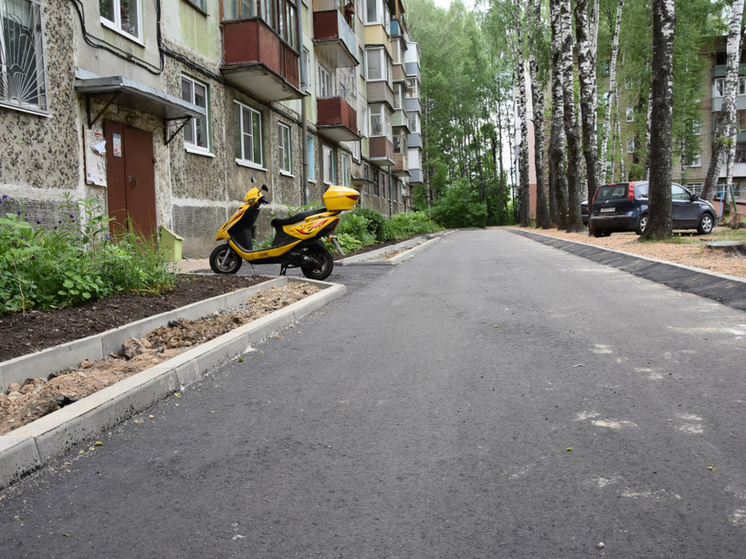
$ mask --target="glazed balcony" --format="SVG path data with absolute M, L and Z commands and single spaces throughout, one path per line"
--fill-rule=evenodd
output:
M 408 166 L 408 159 L 406 153 L 397 153 L 395 152 L 393 156 L 394 162 L 392 172 L 395 176 L 400 177 L 410 177 L 410 172 Z
M 332 97 L 334 98 L 317 99 L 317 127 L 320 134 L 333 141 L 338 142 L 359 140 L 356 111 L 341 97 Z
M 276 101 L 302 98 L 304 94 L 300 91 L 299 68 L 299 54 L 294 50 L 271 28 L 263 20 L 257 18 L 223 22 L 223 64 L 220 70 L 226 79 L 268 101 Z
M 354 33 L 340 11 L 334 9 L 326 11 L 317 11 L 313 12 L 314 30 L 314 43 L 316 51 L 326 59 L 333 62 L 336 67 L 347 67 L 360 65 L 356 55 L 356 38 Z
M 381 166 L 391 166 L 395 164 L 394 157 L 394 149 L 393 142 L 384 136 L 378 136 L 369 138 L 370 159 L 378 165 Z

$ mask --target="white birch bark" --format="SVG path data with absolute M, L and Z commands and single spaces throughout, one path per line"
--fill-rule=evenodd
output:
M 556 214 L 551 217 L 556 222 L 558 229 L 567 229 L 568 191 L 566 168 L 566 138 L 564 124 L 564 91 L 562 79 L 562 27 L 560 18 L 561 0 L 550 0 L 552 71 L 552 109 L 550 143 L 550 175 L 553 182 L 552 188 L 556 201 Z
M 741 28 L 743 18 L 744 0 L 734 0 L 732 10 L 727 43 L 727 68 L 725 82 L 725 90 L 723 98 L 721 111 L 716 123 L 716 130 L 712 148 L 712 155 L 702 195 L 704 199 L 712 200 L 714 196 L 719 177 L 722 164 L 722 158 L 726 148 L 732 144 L 733 150 L 729 157 L 729 166 L 734 158 L 735 142 L 737 133 L 736 124 L 736 99 L 738 79 L 738 69 L 740 60 Z M 732 181 L 732 167 L 728 172 L 728 180 Z
M 621 18 L 624 4 L 624 0 L 618 1 L 614 31 L 612 37 L 612 47 L 609 78 L 609 84 L 604 124 L 602 128 L 602 134 L 600 164 L 600 176 L 599 183 L 609 182 L 611 179 L 610 166 L 607 157 L 607 149 L 609 138 L 612 128 L 612 108 L 618 106 L 617 64 L 619 49 L 619 36 L 621 25 Z

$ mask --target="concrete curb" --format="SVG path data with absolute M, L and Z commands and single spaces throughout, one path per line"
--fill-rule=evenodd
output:
M 325 287 L 322 291 L 220 336 L 158 365 L 139 373 L 0 437 L 0 490 L 8 486 L 81 442 L 91 438 L 182 388 L 199 380 L 207 372 L 226 363 L 247 352 L 250 348 L 309 314 L 313 313 L 346 293 L 346 286 L 297 278 L 283 277 L 246 289 L 205 301 L 207 310 L 200 316 L 214 312 L 225 301 L 244 301 L 262 289 L 292 281 L 312 283 Z M 182 310 L 197 319 L 199 312 L 191 305 L 162 315 L 186 317 Z M 133 331 L 128 324 L 121 330 Z M 103 339 L 109 332 L 99 335 Z M 84 358 L 78 358 L 76 365 Z
M 336 262 L 335 265 L 347 266 L 352 265 L 377 265 L 394 266 L 415 256 L 441 240 L 442 235 L 437 235 L 424 242 L 414 245 L 417 241 L 411 239 L 398 244 L 378 249 L 373 251 L 345 258 Z M 407 247 L 412 246 L 408 250 L 391 258 L 385 258 L 385 255 Z
M 510 232 L 599 263 L 608 265 L 646 279 L 663 284 L 669 287 L 708 298 L 735 309 L 746 311 L 746 279 L 726 275 L 680 264 L 662 261 L 646 257 L 540 234 L 524 230 L 510 229 Z

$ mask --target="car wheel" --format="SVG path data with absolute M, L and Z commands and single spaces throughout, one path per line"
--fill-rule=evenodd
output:
M 211 269 L 218 274 L 235 274 L 240 268 L 243 261 L 233 249 L 228 244 L 217 246 L 212 252 L 209 259 Z
M 699 234 L 707 234 L 711 233 L 714 227 L 714 220 L 710 213 L 704 213 L 700 218 L 699 224 L 697 230 Z
M 644 232 L 647 225 L 648 218 L 648 214 L 643 214 L 640 218 L 636 227 L 635 231 L 638 235 L 642 235 Z

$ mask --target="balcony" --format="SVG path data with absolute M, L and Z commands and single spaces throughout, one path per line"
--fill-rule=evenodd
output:
M 354 33 L 339 10 L 318 11 L 313 13 L 314 27 L 314 43 L 316 51 L 326 59 L 333 63 L 335 67 L 347 67 L 360 65 L 356 55 L 356 38 Z
M 394 106 L 394 94 L 391 85 L 385 81 L 371 81 L 369 80 L 366 85 L 367 89 L 367 100 L 369 104 L 380 103 L 386 103 L 392 110 Z
M 334 98 L 320 99 L 317 100 L 317 108 L 318 114 L 317 123 L 318 133 L 331 140 L 336 142 L 353 141 L 359 140 L 356 111 L 341 97 L 332 97 Z
M 370 160 L 380 166 L 391 166 L 395 164 L 394 157 L 394 149 L 393 142 L 384 136 L 378 136 L 369 138 Z
M 409 124 L 406 112 L 402 109 L 398 109 L 394 111 L 391 121 L 394 128 L 402 128 L 406 129 L 407 134 L 409 131 Z
M 279 35 L 260 19 L 247 19 L 236 21 L 227 21 L 223 23 L 223 64 L 220 70 L 226 79 L 268 101 L 276 101 L 303 98 L 299 85 L 299 55 L 281 39 Z
M 392 170 L 393 174 L 398 177 L 410 177 L 410 171 L 408 167 L 408 159 L 406 153 L 394 153 L 394 164 Z

